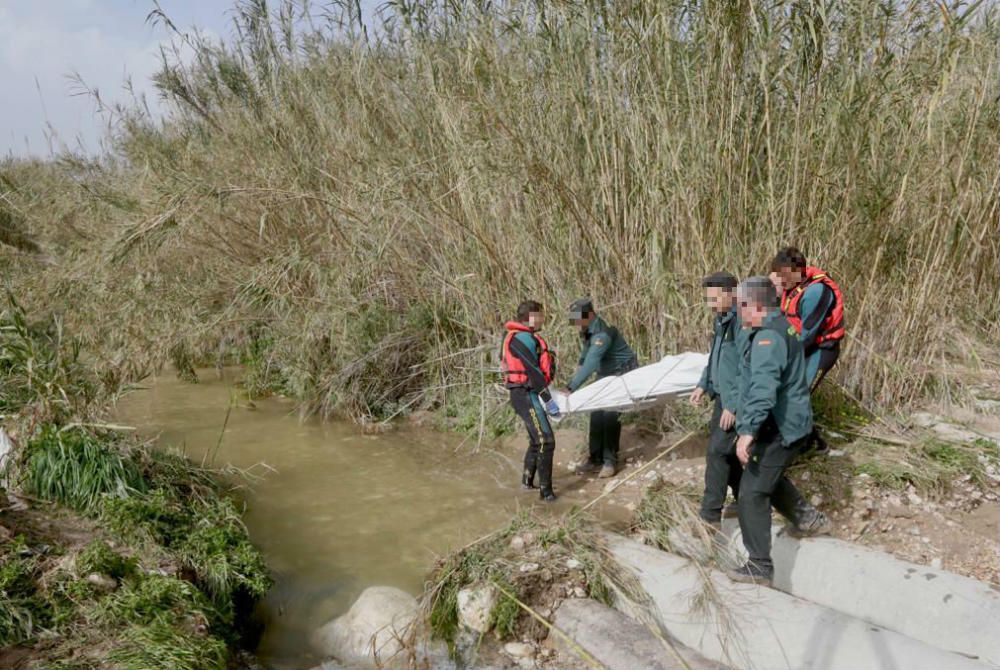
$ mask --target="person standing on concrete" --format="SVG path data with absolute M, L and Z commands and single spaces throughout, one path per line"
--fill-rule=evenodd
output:
M 749 560 L 740 568 L 727 572 L 734 581 L 772 584 L 773 566 L 771 556 L 771 506 L 791 522 L 788 532 L 796 537 L 830 532 L 829 520 L 805 500 L 785 474 L 787 468 L 805 447 L 812 430 L 812 414 L 805 359 L 797 331 L 780 312 L 778 298 L 770 279 L 766 277 L 751 277 L 739 285 L 737 296 L 741 321 L 747 331 L 741 342 L 740 396 L 736 428 L 737 435 L 736 454 L 745 469 L 741 480 L 738 504 L 740 525 Z
M 721 523 L 728 485 L 738 500 L 742 467 L 735 455 L 736 433 L 736 415 L 739 398 L 739 358 L 737 342 L 741 326 L 736 307 L 737 278 L 728 272 L 718 272 L 704 278 L 702 283 L 707 304 L 714 314 L 714 331 L 709 358 L 699 383 L 689 399 L 693 405 L 700 405 L 705 396 L 714 401 L 714 408 L 710 421 L 710 436 L 706 456 L 705 484 L 700 513 L 703 520 L 717 526 Z
M 570 322 L 578 328 L 582 344 L 578 368 L 564 391 L 570 393 L 578 389 L 596 372 L 598 378 L 624 374 L 638 367 L 637 356 L 617 329 L 607 324 L 595 311 L 591 298 L 582 298 L 573 302 L 570 308 Z M 599 471 L 599 478 L 613 477 L 616 472 L 621 430 L 620 413 L 613 411 L 595 411 L 590 413 L 589 444 L 589 460 L 576 469 L 578 473 Z
M 507 322 L 501 353 L 501 364 L 505 385 L 509 389 L 511 405 L 524 423 L 529 437 L 529 445 L 525 454 L 522 477 L 522 488 L 528 490 L 536 488 L 534 481 L 537 472 L 539 477 L 540 497 L 544 502 L 556 501 L 552 483 L 553 458 L 555 447 L 555 437 L 547 415 L 558 416 L 559 410 L 548 389 L 556 373 L 555 358 L 547 343 L 538 333 L 544 322 L 543 306 L 535 301 L 524 301 L 518 307 L 516 320 Z

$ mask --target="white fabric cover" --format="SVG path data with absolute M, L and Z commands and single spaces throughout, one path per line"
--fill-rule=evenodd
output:
M 586 413 L 599 410 L 631 410 L 649 406 L 666 397 L 692 391 L 696 386 L 708 361 L 708 353 L 686 352 L 680 354 L 667 356 L 656 363 L 644 366 L 623 375 L 601 379 L 570 394 L 566 394 L 555 389 L 550 389 L 563 415 Z

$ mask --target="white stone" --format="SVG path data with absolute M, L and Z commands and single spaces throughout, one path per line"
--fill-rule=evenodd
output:
M 116 580 L 110 576 L 98 573 L 92 573 L 86 577 L 86 581 L 97 588 L 99 591 L 108 592 L 115 590 L 118 585 Z
M 6 487 L 5 473 L 8 462 L 12 457 L 13 451 L 13 443 L 2 427 L 0 427 L 0 487 Z
M 535 571 L 539 569 L 539 565 L 536 563 L 527 563 L 519 565 L 519 571 L 522 573 L 527 573 Z
M 570 558 L 565 562 L 568 569 L 574 570 L 582 568 L 582 563 L 578 560 L 574 558 Z
M 534 656 L 534 650 L 531 645 L 519 642 L 511 642 L 505 644 L 503 648 L 505 653 L 515 658 L 524 658 Z
M 312 645 L 324 656 L 331 656 L 344 663 L 370 669 L 379 667 L 398 655 L 402 648 L 399 640 L 405 636 L 408 629 L 416 618 L 418 609 L 417 601 L 411 595 L 396 588 L 380 586 L 366 589 L 347 613 L 326 624 L 312 635 Z
M 514 536 L 510 542 L 510 548 L 517 552 L 522 552 L 525 548 L 525 543 L 524 539 L 520 536 Z
M 460 590 L 457 595 L 457 601 L 459 622 L 467 628 L 481 634 L 489 631 L 491 624 L 491 614 L 498 597 L 498 590 L 493 584 L 482 584 Z

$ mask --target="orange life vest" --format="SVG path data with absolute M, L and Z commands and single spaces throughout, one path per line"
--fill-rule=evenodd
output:
M 544 376 L 546 384 L 551 383 L 555 375 L 554 357 L 545 340 L 526 325 L 515 321 L 510 321 L 504 326 L 508 331 L 504 339 L 501 354 L 501 367 L 506 385 L 512 386 L 529 385 L 529 380 L 525 365 L 521 360 L 511 352 L 510 345 L 516 334 L 520 332 L 529 332 L 537 342 L 540 350 L 539 357 L 539 367 Z
M 824 321 L 821 325 L 815 341 L 817 345 L 842 339 L 846 333 L 843 312 L 843 294 L 838 284 L 826 273 L 818 268 L 810 266 L 805 270 L 805 279 L 797 286 L 784 292 L 782 300 L 781 309 L 787 319 L 801 335 L 802 329 L 802 321 L 799 312 L 799 302 L 804 292 L 810 285 L 819 282 L 827 286 L 834 294 L 834 303 L 832 308 Z

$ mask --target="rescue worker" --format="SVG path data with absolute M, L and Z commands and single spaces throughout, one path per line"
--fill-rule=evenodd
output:
M 710 436 L 706 456 L 705 484 L 700 513 L 705 522 L 718 526 L 721 522 L 728 486 L 738 500 L 742 467 L 735 455 L 736 434 L 735 430 L 739 393 L 739 360 L 737 342 L 741 327 L 736 307 L 737 278 L 728 272 L 718 272 L 704 278 L 702 282 L 707 304 L 714 314 L 714 331 L 708 361 L 698 385 L 690 398 L 692 405 L 700 405 L 705 396 L 714 401 L 714 408 L 710 421 Z
M 769 586 L 773 579 L 773 565 L 771 557 L 771 506 L 791 522 L 786 532 L 798 537 L 829 532 L 830 524 L 826 517 L 807 502 L 785 474 L 787 468 L 806 445 L 812 429 L 812 415 L 803 348 L 797 331 L 780 312 L 778 297 L 768 277 L 753 277 L 744 281 L 738 288 L 739 314 L 746 333 L 741 342 L 740 393 L 737 414 L 737 457 L 744 466 L 738 502 L 740 527 L 749 558 L 743 566 L 728 573 L 734 581 L 762 583 Z
M 570 393 L 578 389 L 596 372 L 598 379 L 614 375 L 621 375 L 638 367 L 637 356 L 617 329 L 607 324 L 595 311 L 591 298 L 582 298 L 573 302 L 570 308 L 570 322 L 578 328 L 582 346 L 578 368 L 564 391 Z M 577 468 L 579 474 L 598 471 L 600 478 L 613 477 L 616 472 L 621 430 L 620 412 L 600 410 L 590 413 L 589 438 L 589 460 Z
M 511 405 L 524 423 L 528 433 L 529 445 L 524 458 L 522 478 L 522 488 L 526 490 L 539 489 L 540 497 L 545 502 L 556 501 L 552 483 L 553 458 L 555 447 L 555 436 L 546 414 L 558 416 L 559 410 L 548 389 L 555 375 L 555 358 L 547 343 L 538 333 L 544 325 L 544 313 L 542 305 L 535 301 L 524 301 L 518 306 L 516 320 L 507 322 L 501 353 L 505 385 L 509 389 Z M 539 478 L 539 487 L 535 486 L 536 472 Z
M 806 360 L 806 373 L 811 393 L 815 391 L 827 373 L 836 363 L 839 357 L 841 342 L 845 335 L 844 308 L 843 296 L 839 285 L 823 270 L 809 265 L 801 251 L 794 247 L 786 247 L 777 253 L 772 263 L 772 278 L 781 298 L 781 310 L 789 322 L 799 332 Z

